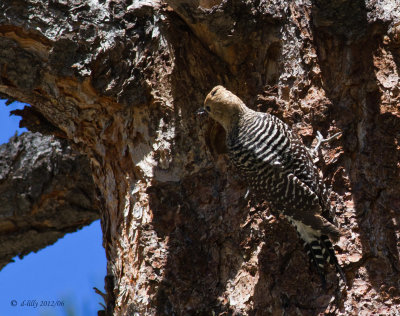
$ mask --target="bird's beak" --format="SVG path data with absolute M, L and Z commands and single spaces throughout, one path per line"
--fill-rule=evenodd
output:
M 206 115 L 208 114 L 204 107 L 200 107 L 202 108 L 199 108 L 196 112 L 197 115 L 202 116 Z

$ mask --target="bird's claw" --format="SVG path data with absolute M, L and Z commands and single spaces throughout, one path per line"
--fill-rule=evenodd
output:
M 317 131 L 317 137 L 316 135 L 317 142 L 316 146 L 312 149 L 312 153 L 315 155 L 316 155 L 322 143 L 327 143 L 341 136 L 343 134 L 340 132 L 337 133 L 332 136 L 325 139 L 319 131 Z
M 244 196 L 245 201 L 248 197 L 250 193 L 250 189 L 248 188 Z

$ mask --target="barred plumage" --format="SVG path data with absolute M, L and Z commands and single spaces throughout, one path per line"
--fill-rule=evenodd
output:
M 333 214 L 328 193 L 309 152 L 300 139 L 286 124 L 276 117 L 266 113 L 257 112 L 250 109 L 236 96 L 221 86 L 214 87 L 206 98 L 204 106 L 211 117 L 223 125 L 227 133 L 227 144 L 229 157 L 237 169 L 243 174 L 252 190 L 259 196 L 267 200 L 278 210 L 282 212 L 296 229 L 305 243 L 305 248 L 311 259 L 315 264 L 319 273 L 324 276 L 322 271 L 325 262 L 334 264 L 344 280 L 344 275 L 339 266 L 330 240 L 337 241 L 340 235 L 338 228 L 333 223 Z

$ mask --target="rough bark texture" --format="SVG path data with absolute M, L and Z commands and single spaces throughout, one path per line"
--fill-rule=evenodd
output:
M 244 314 L 254 315 L 283 314 L 348 314 L 393 313 L 400 308 L 399 248 L 400 192 L 399 165 L 400 111 L 399 107 L 400 23 L 400 1 L 316 1 L 175 0 L 157 1 L 50 1 L 2 0 L 0 11 L 0 93 L 31 104 L 43 117 L 49 129 L 68 139 L 91 159 L 94 180 L 102 198 L 102 225 L 109 272 L 106 278 L 107 312 L 119 315 L 141 315 Z M 197 118 L 194 112 L 202 103 L 207 92 L 216 84 L 222 84 L 242 98 L 253 109 L 272 112 L 294 127 L 309 146 L 318 130 L 327 135 L 342 131 L 342 138 L 324 147 L 319 164 L 332 191 L 332 198 L 344 235 L 335 247 L 348 279 L 348 288 L 341 285 L 333 270 L 329 271 L 327 289 L 322 287 L 319 277 L 311 267 L 295 232 L 287 222 L 269 211 L 267 204 L 244 199 L 245 185 L 232 169 L 224 153 L 223 129 L 215 123 Z
M 0 146 L 0 270 L 17 255 L 21 257 L 32 251 L 36 251 L 54 242 L 69 232 L 73 232 L 99 218 L 98 205 L 96 201 L 95 189 L 88 160 L 86 157 L 73 152 L 65 140 L 61 141 L 49 136 L 29 132 L 21 135 L 12 137 L 8 143 Z

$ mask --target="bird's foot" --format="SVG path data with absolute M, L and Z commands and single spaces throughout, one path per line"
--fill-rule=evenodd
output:
M 342 135 L 342 133 L 340 132 L 337 133 L 332 136 L 325 139 L 319 131 L 317 131 L 317 137 L 316 135 L 317 143 L 316 145 L 311 151 L 314 156 L 317 156 L 318 151 L 321 144 L 330 142 L 331 141 L 335 139 L 336 139 Z

